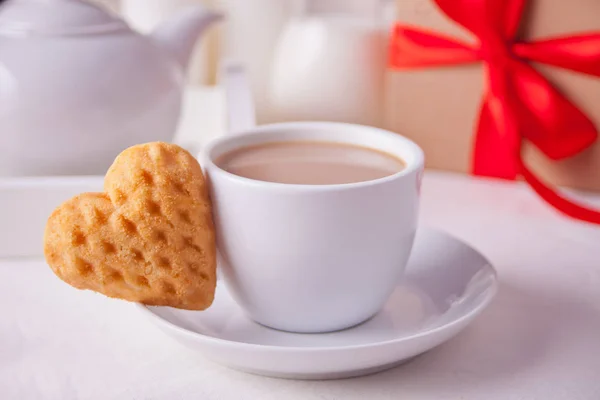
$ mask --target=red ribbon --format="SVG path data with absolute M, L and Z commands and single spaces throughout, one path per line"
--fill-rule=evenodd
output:
M 390 59 L 391 66 L 398 69 L 410 69 L 484 61 L 489 80 L 479 118 L 472 163 L 473 174 L 514 180 L 520 174 L 540 196 L 560 211 L 577 219 L 600 224 L 600 213 L 568 200 L 543 182 L 526 167 L 521 158 L 521 142 L 525 137 L 551 159 L 559 160 L 576 155 L 594 143 L 598 135 L 592 121 L 526 62 L 535 61 L 600 77 L 600 32 L 527 43 L 517 41 L 516 36 L 526 0 L 434 0 L 442 11 L 457 23 L 473 33 L 478 40 L 478 44 L 470 44 L 427 30 L 396 24 L 391 40 Z

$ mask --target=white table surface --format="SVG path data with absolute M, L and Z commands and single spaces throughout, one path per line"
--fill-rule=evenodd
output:
M 453 340 L 401 367 L 379 374 L 350 380 L 328 381 L 291 381 L 252 376 L 221 367 L 182 347 L 154 328 L 129 304 L 88 292 L 77 291 L 58 280 L 42 260 L 0 259 L 0 399 L 203 399 L 208 400 L 269 399 L 309 399 L 514 400 L 600 400 L 600 228 L 567 220 L 545 206 L 521 184 L 486 181 L 446 174 L 428 173 L 424 180 L 422 222 L 450 232 L 470 243 L 486 255 L 498 269 L 501 283 L 498 297 L 473 325 Z

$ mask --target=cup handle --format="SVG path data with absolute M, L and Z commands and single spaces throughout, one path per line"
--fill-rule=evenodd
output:
M 229 61 L 223 63 L 221 67 L 221 80 L 225 90 L 227 125 L 227 134 L 233 134 L 251 129 L 256 126 L 256 118 L 255 109 L 249 82 L 244 68 L 240 63 Z

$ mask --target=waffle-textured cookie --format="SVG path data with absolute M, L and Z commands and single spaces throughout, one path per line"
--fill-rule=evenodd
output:
M 157 142 L 130 147 L 118 156 L 105 177 L 104 193 L 84 193 L 65 202 L 52 213 L 46 225 L 44 241 L 44 250 L 47 262 L 58 277 L 76 288 L 93 290 L 108 296 L 151 305 L 169 306 L 186 309 L 203 310 L 211 305 L 216 287 L 216 244 L 209 197 L 202 171 L 197 161 L 185 150 L 175 145 Z

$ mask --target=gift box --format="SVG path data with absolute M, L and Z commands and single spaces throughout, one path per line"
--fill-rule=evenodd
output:
M 391 37 L 390 54 L 390 72 L 387 78 L 387 127 L 413 139 L 425 149 L 428 168 L 441 169 L 509 179 L 526 178 L 538 192 L 553 191 L 553 185 L 600 191 L 600 142 L 596 139 L 600 118 L 600 2 L 593 0 L 556 1 L 552 0 L 398 0 L 398 22 Z M 552 193 L 550 202 L 560 202 L 559 195 Z

